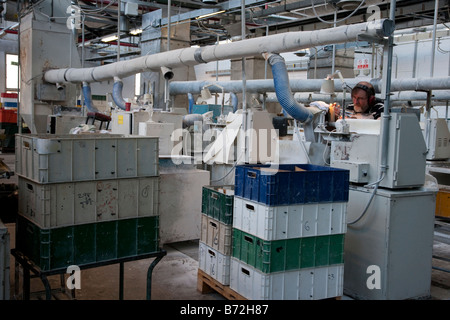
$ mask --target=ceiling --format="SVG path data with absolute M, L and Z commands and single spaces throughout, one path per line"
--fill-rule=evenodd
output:
M 380 13 L 381 18 L 389 18 L 390 1 L 384 0 L 359 1 L 337 0 L 300 0 L 267 1 L 245 0 L 246 26 L 249 32 L 248 37 L 264 35 L 268 28 L 268 33 L 314 29 L 333 26 L 335 15 L 339 24 L 367 21 L 372 15 L 368 13 L 368 5 L 377 6 L 373 14 Z M 190 20 L 192 44 L 201 45 L 215 44 L 217 37 L 223 40 L 241 33 L 241 25 L 242 1 L 198 0 L 173 0 L 170 7 L 171 23 Z M 77 0 L 77 4 L 88 13 L 95 9 L 102 11 L 86 15 L 86 39 L 97 38 L 109 33 L 117 32 L 117 1 L 83 0 Z M 435 0 L 422 1 L 416 0 L 397 0 L 396 5 L 396 22 L 397 28 L 417 27 L 432 24 L 435 10 Z M 140 27 L 142 14 L 159 9 L 163 10 L 163 16 L 167 17 L 168 12 L 168 0 L 163 1 L 132 1 L 138 4 L 139 16 L 126 16 L 129 28 Z M 440 0 L 438 11 L 438 23 L 449 21 L 449 1 Z M 200 19 L 194 19 L 207 13 L 216 13 L 223 12 Z M 162 21 L 162 25 L 167 25 L 169 18 Z M 106 5 L 110 7 L 101 10 Z M 210 3 L 216 1 L 215 5 Z M 358 7 L 356 11 L 354 6 Z
M 78 42 L 88 41 L 101 43 L 101 38 L 107 35 L 117 34 L 118 26 L 118 3 L 121 2 L 120 25 L 129 31 L 142 26 L 142 16 L 146 13 L 161 9 L 163 18 L 159 24 L 166 27 L 169 23 L 190 23 L 191 44 L 203 46 L 216 43 L 218 39 L 223 40 L 241 36 L 242 32 L 241 19 L 243 0 L 173 0 L 141 1 L 133 0 L 76 0 L 71 2 L 80 7 L 84 15 L 84 34 L 78 29 Z M 332 27 L 336 20 L 336 25 L 349 24 L 367 21 L 373 17 L 388 18 L 390 9 L 390 1 L 384 0 L 369 0 L 361 1 L 339 0 L 296 0 L 270 1 L 244 0 L 246 21 L 246 37 L 254 37 L 289 31 L 315 30 Z M 396 5 L 396 13 L 395 20 L 397 29 L 417 27 L 433 24 L 435 8 L 435 0 L 397 0 Z M 445 23 L 449 21 L 449 0 L 440 0 L 437 10 L 438 23 Z M 132 36 L 125 32 L 120 42 L 121 46 L 128 46 L 136 49 L 136 55 L 139 51 L 140 35 Z M 36 6 L 44 0 L 39 1 L 19 1 L 21 7 L 20 11 L 25 12 L 27 7 Z M 206 14 L 212 14 L 208 17 L 198 19 Z M 116 41 L 107 45 L 117 45 Z M 101 51 L 103 46 L 97 46 Z M 101 56 L 97 59 L 107 59 Z

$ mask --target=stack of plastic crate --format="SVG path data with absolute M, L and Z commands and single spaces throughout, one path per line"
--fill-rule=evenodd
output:
M 344 238 L 346 230 L 346 213 L 349 190 L 349 178 L 347 170 L 304 164 L 297 165 L 279 165 L 276 169 L 262 165 L 244 165 L 236 167 L 233 221 L 233 243 L 231 263 L 230 288 L 248 299 L 259 300 L 315 300 L 343 296 L 343 260 Z
M 232 233 L 234 190 L 234 185 L 224 185 L 222 186 L 204 186 L 202 190 L 201 232 L 199 246 L 199 269 L 203 271 L 221 284 L 228 286 L 230 281 L 230 264 L 232 245 Z
M 152 253 L 159 251 L 159 214 L 158 210 L 159 186 L 158 138 L 101 134 L 57 135 L 44 135 L 18 134 L 16 138 L 16 172 L 18 176 L 19 196 L 16 248 L 31 260 L 44 271 L 65 268 L 71 265 L 83 265 Z

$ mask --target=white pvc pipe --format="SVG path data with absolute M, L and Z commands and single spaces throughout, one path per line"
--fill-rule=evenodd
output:
M 438 90 L 450 90 L 450 77 L 436 77 L 432 78 L 411 78 L 393 79 L 391 82 L 391 91 Z M 211 83 L 207 81 L 172 81 L 169 86 L 171 95 L 185 94 L 190 93 L 195 94 L 199 94 L 204 86 Z M 291 79 L 289 84 L 292 92 L 312 92 L 319 93 L 324 79 Z M 247 80 L 246 85 L 247 92 L 254 93 L 266 93 L 275 91 L 273 79 L 258 79 L 254 80 Z M 238 80 L 232 80 L 230 81 L 220 81 L 215 83 L 221 88 L 223 87 L 226 92 L 232 92 L 237 93 L 242 91 L 242 81 Z M 376 92 L 382 92 L 382 80 L 378 79 L 371 79 L 370 82 L 374 87 Z M 358 78 L 349 78 L 344 80 L 351 88 L 360 81 Z M 343 91 L 341 80 L 334 80 L 335 92 L 338 93 Z M 211 86 L 210 91 L 214 93 L 221 91 Z
M 89 68 L 72 68 L 49 70 L 44 73 L 44 80 L 51 83 L 75 82 L 99 82 L 117 77 L 122 78 L 146 71 L 158 71 L 161 66 L 171 68 L 183 66 L 191 66 L 218 60 L 235 59 L 257 55 L 267 52 L 290 52 L 314 46 L 352 41 L 357 40 L 359 36 L 379 39 L 391 35 L 394 30 L 393 21 L 386 19 L 313 31 L 290 32 L 243 40 L 224 44 L 214 45 L 198 48 L 189 47 L 151 55 L 144 56 L 129 60 L 116 62 L 111 64 Z

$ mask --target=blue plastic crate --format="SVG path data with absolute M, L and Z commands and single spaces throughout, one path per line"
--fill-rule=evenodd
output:
M 344 169 L 306 164 L 291 164 L 287 165 L 279 165 L 276 171 L 263 172 L 270 169 L 270 165 L 241 165 L 236 167 L 235 174 L 235 195 L 244 198 L 262 203 L 270 206 L 309 203 L 332 202 L 347 202 L 349 194 L 349 171 Z

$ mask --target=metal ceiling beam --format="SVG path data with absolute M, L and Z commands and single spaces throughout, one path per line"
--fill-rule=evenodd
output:
M 240 8 L 241 6 L 241 0 L 231 0 L 226 2 L 220 3 L 214 8 L 204 8 L 188 12 L 178 15 L 173 15 L 171 18 L 171 23 L 173 23 L 193 19 L 203 15 L 210 14 L 222 11 L 228 11 Z M 256 0 L 245 0 L 245 6 L 248 6 L 267 3 L 266 1 Z M 168 24 L 168 18 L 162 18 L 161 21 L 161 26 L 164 26 Z

